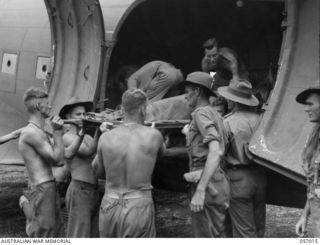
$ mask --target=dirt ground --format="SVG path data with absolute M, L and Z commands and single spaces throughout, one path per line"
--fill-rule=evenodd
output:
M 27 177 L 24 167 L 0 165 L 0 237 L 26 237 L 25 230 L 25 219 L 23 214 L 18 205 L 18 201 L 21 194 L 22 189 L 27 186 Z M 189 195 L 185 193 L 181 193 L 159 190 L 155 190 L 156 219 L 157 237 L 192 237 L 190 214 L 188 210 Z M 269 205 L 267 205 L 266 232 L 265 237 L 271 238 L 289 238 L 296 237 L 294 227 L 300 215 L 302 210 L 298 209 Z M 307 237 L 313 237 L 309 226 Z

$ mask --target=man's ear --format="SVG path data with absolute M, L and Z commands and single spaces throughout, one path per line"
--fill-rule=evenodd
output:
M 40 111 L 40 102 L 39 102 L 35 104 L 35 110 Z
M 194 90 L 197 96 L 199 96 L 200 95 L 202 90 L 198 87 L 195 87 L 195 90 Z
M 143 118 L 145 119 L 146 117 L 146 106 L 141 106 L 140 108 L 140 112 Z

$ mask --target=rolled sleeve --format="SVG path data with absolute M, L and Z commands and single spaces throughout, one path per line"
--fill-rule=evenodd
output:
M 196 124 L 199 130 L 203 137 L 203 143 L 206 144 L 213 140 L 217 141 L 221 144 L 221 137 L 218 131 L 215 118 L 212 118 L 212 113 L 211 115 L 207 112 L 204 110 L 200 110 L 195 113 L 194 118 Z

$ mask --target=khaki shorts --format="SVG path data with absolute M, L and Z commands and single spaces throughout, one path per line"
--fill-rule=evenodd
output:
M 134 191 L 129 193 L 121 194 L 114 192 L 105 193 L 101 204 L 99 218 L 99 227 L 100 237 L 156 237 L 155 222 L 155 214 L 151 191 L 147 191 Z

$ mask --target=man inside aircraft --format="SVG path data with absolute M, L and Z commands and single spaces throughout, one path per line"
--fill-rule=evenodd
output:
M 66 164 L 71 174 L 71 182 L 68 188 L 66 196 L 66 203 L 68 214 L 67 237 L 77 238 L 94 237 L 99 237 L 98 225 L 99 203 L 99 199 L 97 187 L 97 182 L 94 171 L 91 165 L 92 160 L 96 150 L 98 140 L 101 132 L 96 127 L 94 138 L 85 133 L 86 128 L 81 125 L 69 124 L 63 136 L 64 144 L 66 148 L 66 152 L 74 152 L 66 157 Z M 83 101 L 75 96 L 70 99 L 66 105 L 64 105 L 60 111 L 59 116 L 63 119 L 83 119 L 86 113 L 93 109 L 93 103 L 90 101 Z M 75 151 L 70 149 L 76 147 Z
M 266 177 L 263 169 L 249 159 L 247 155 L 249 142 L 259 122 L 259 114 L 255 113 L 252 109 L 259 104 L 258 100 L 252 93 L 250 82 L 241 79 L 237 80 L 232 80 L 228 86 L 218 88 L 218 94 L 227 100 L 228 107 L 231 112 L 224 117 L 223 121 L 230 137 L 229 147 L 226 153 L 225 159 L 227 170 L 227 174 L 230 180 L 231 194 L 229 213 L 231 218 L 232 232 L 232 237 L 263 237 L 265 229 L 266 205 Z
M 296 98 L 296 101 L 301 104 L 305 105 L 305 111 L 308 115 L 310 122 L 314 124 L 313 130 L 302 153 L 303 166 L 306 176 L 308 186 L 307 191 L 307 199 L 305 207 L 299 220 L 296 225 L 296 232 L 298 236 L 303 237 L 306 233 L 306 229 L 309 216 L 311 216 L 311 220 L 313 235 L 315 237 L 320 237 L 320 176 L 319 172 L 320 158 L 320 146 L 319 142 L 320 136 L 320 90 L 319 86 L 307 89 L 298 94 Z
M 151 179 L 157 156 L 163 151 L 163 137 L 159 131 L 151 127 L 147 127 L 143 125 L 146 114 L 147 98 L 145 93 L 139 89 L 129 89 L 122 95 L 122 104 L 124 112 L 124 123 L 116 128 L 105 133 L 101 136 L 99 141 L 97 155 L 93 163 L 93 165 L 98 175 L 105 177 L 106 181 L 105 186 L 105 193 L 101 204 L 99 218 L 99 225 L 100 237 L 156 237 L 154 203 L 153 205 Z
M 29 114 L 29 124 L 22 129 L 19 141 L 19 150 L 25 163 L 29 178 L 30 186 L 30 191 L 27 198 L 33 210 L 30 222 L 29 233 L 30 237 L 59 237 L 63 235 L 63 228 L 60 210 L 59 198 L 55 184 L 55 180 L 52 173 L 51 166 L 62 164 L 64 157 L 64 148 L 62 138 L 62 129 L 63 121 L 57 116 L 51 117 L 49 121 L 53 130 L 52 141 L 44 130 L 45 120 L 49 118 L 51 107 L 48 101 L 46 92 L 36 88 L 30 88 L 24 94 L 23 100 Z
M 168 94 L 177 84 L 183 80 L 183 76 L 180 70 L 176 68 L 171 64 L 166 62 L 160 61 L 153 61 L 146 64 L 137 71 L 130 76 L 127 83 L 128 89 L 137 88 L 141 89 L 145 92 L 150 103 L 160 100 L 163 98 L 173 96 L 177 94 Z
M 213 89 L 217 89 L 217 87 L 224 86 L 228 86 L 230 81 L 233 79 L 243 78 L 249 80 L 249 74 L 243 62 L 239 58 L 237 54 L 232 49 L 225 47 L 219 48 L 217 40 L 214 38 L 210 38 L 204 42 L 203 46 L 204 50 L 204 56 L 201 62 L 202 71 L 209 73 L 213 72 L 214 76 L 215 86 Z
M 190 206 L 191 210 L 192 226 L 193 232 L 196 237 L 226 237 L 225 219 L 230 197 L 230 188 L 226 177 L 220 166 L 221 159 L 224 154 L 227 141 L 227 135 L 221 118 L 217 111 L 210 105 L 209 96 L 216 96 L 211 89 L 213 81 L 212 77 L 208 74 L 203 72 L 195 72 L 188 75 L 185 82 L 186 100 L 189 107 L 193 109 L 192 118 L 187 135 L 187 143 L 189 147 L 189 160 L 190 172 L 185 174 L 184 178 L 192 184 L 191 189 L 192 198 Z

